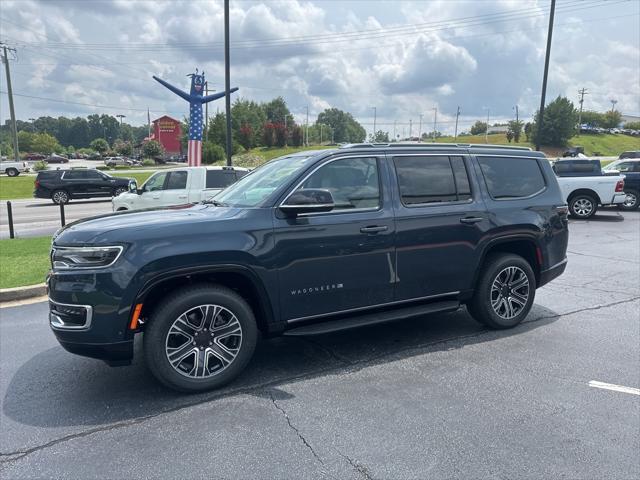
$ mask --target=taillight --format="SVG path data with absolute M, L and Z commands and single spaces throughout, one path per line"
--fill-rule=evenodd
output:
M 36 179 L 34 182 L 34 186 L 36 189 L 40 187 L 40 183 L 39 180 Z
M 619 180 L 616 185 L 615 191 L 616 193 L 620 192 L 624 192 L 624 180 Z

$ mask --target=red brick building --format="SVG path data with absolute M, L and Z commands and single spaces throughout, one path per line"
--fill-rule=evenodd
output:
M 180 140 L 182 135 L 182 130 L 180 121 L 166 115 L 165 115 L 153 121 L 153 132 L 149 140 L 156 140 L 161 144 L 168 155 L 176 155 L 182 153 Z

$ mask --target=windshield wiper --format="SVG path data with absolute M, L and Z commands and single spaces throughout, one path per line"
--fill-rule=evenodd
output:
M 227 204 L 214 199 L 208 199 L 200 202 L 201 204 L 208 205 L 213 205 L 219 207 L 225 207 L 229 205 Z

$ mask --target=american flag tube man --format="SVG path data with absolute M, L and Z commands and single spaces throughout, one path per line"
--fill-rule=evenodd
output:
M 191 88 L 189 94 L 163 80 L 155 76 L 152 77 L 164 86 L 190 103 L 189 135 L 187 159 L 189 166 L 200 166 L 202 161 L 202 146 L 203 118 L 202 105 L 209 102 L 223 97 L 238 90 L 237 86 L 226 92 L 221 92 L 205 96 L 203 96 L 204 84 L 205 86 L 204 71 L 199 75 L 197 68 L 195 74 L 188 74 L 191 78 Z

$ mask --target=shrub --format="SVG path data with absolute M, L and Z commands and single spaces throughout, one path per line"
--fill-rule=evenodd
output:
M 40 171 L 47 170 L 49 167 L 48 163 L 42 160 L 37 162 L 33 165 L 33 169 L 36 171 Z
M 224 148 L 219 145 L 215 144 L 211 142 L 204 142 L 203 145 L 202 160 L 203 164 L 207 164 L 208 165 L 223 161 L 225 160 L 226 156 Z
M 110 169 L 112 168 L 105 165 L 103 166 L 97 166 L 96 169 L 101 171 L 105 171 L 112 170 Z
M 142 162 L 142 166 L 155 166 L 156 164 L 156 163 L 153 159 L 149 158 L 145 158 Z

